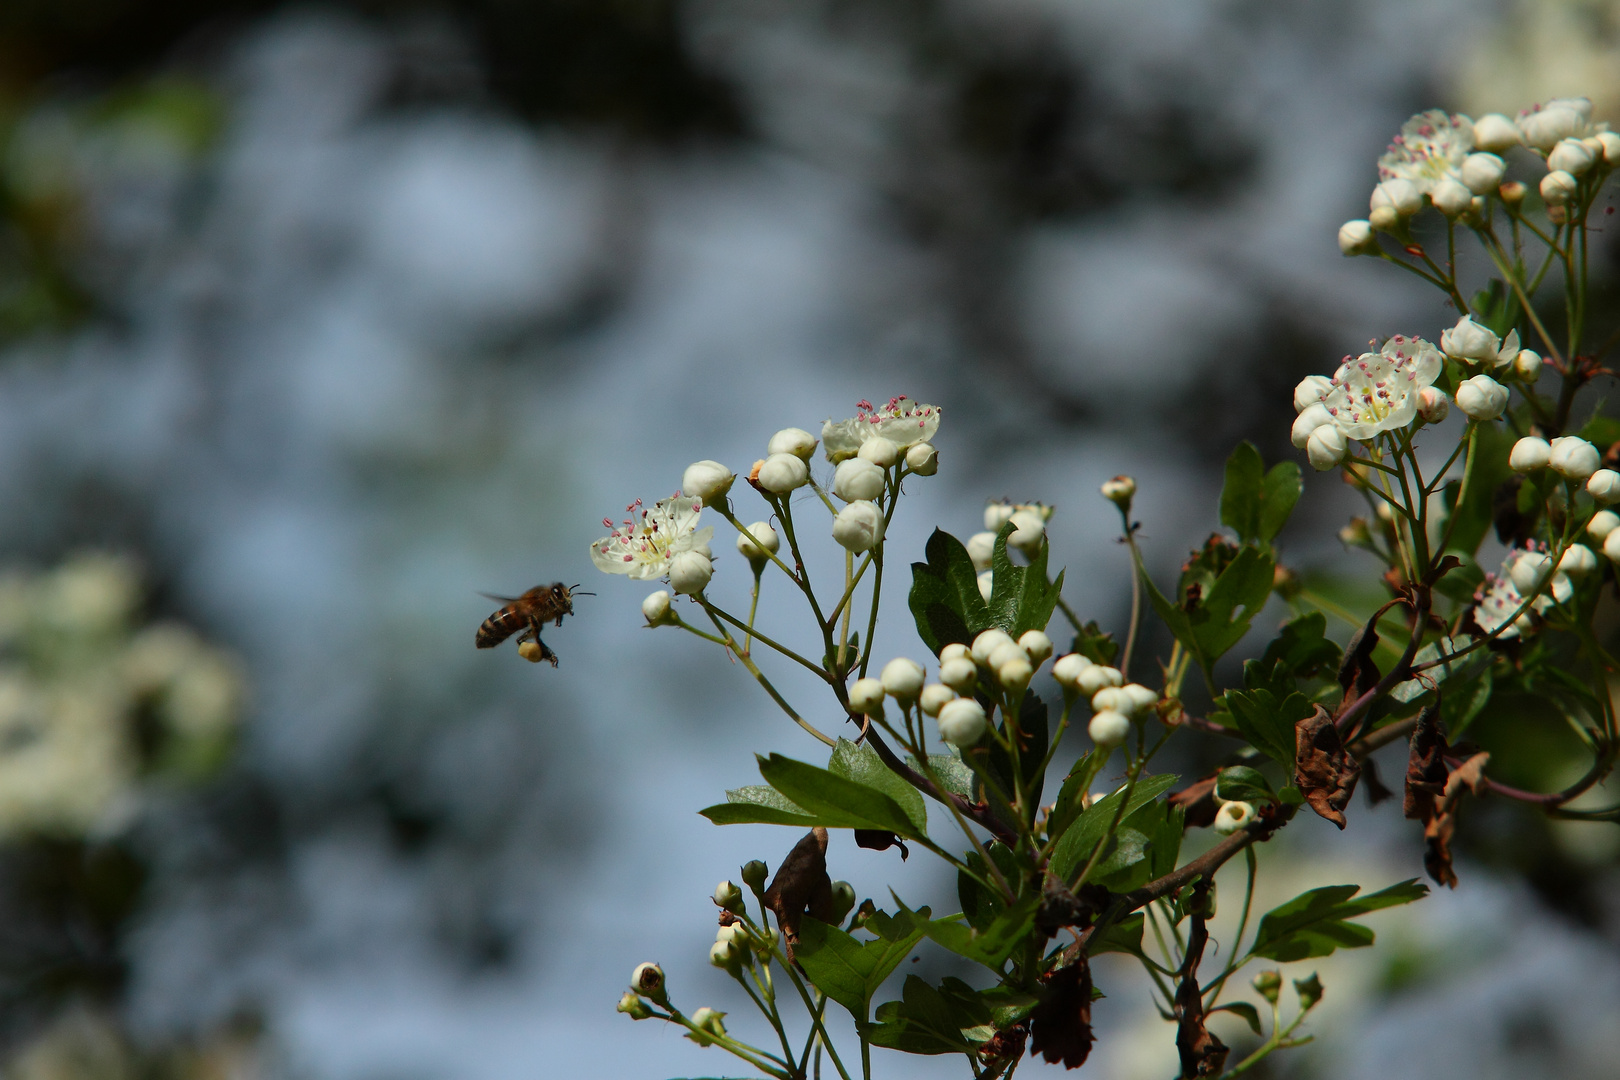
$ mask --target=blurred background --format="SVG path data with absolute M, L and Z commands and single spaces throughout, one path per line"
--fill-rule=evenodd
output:
M 855 401 L 902 394 L 943 407 L 940 475 L 915 483 L 890 536 L 895 563 L 917 557 L 932 526 L 971 535 L 988 497 L 1055 503 L 1049 534 L 1072 607 L 1120 631 L 1129 571 L 1098 483 L 1132 472 L 1152 569 L 1168 576 L 1213 527 L 1220 462 L 1240 437 L 1285 458 L 1291 386 L 1377 335 L 1438 335 L 1456 313 L 1390 266 L 1339 257 L 1336 226 L 1365 212 L 1377 156 L 1408 115 L 1425 108 L 1509 112 L 1554 95 L 1591 95 L 1600 118 L 1620 118 L 1620 4 L 1609 0 L 1068 0 L 332 0 L 9 0 L 0 7 L 0 680 L 0 1070 L 27 1080 L 157 1077 L 407 1080 L 706 1075 L 728 1067 L 671 1032 L 612 1012 L 634 964 L 661 960 L 682 1005 L 744 1006 L 707 962 L 714 883 L 754 856 L 776 864 L 796 837 L 771 827 L 712 828 L 694 812 L 755 776 L 754 751 L 820 754 L 719 651 L 673 632 L 641 629 L 639 584 L 594 573 L 586 547 L 633 500 L 667 496 L 688 461 L 712 456 L 744 472 L 776 428 L 853 416 Z M 1270 1076 L 1610 1077 L 1620 1046 L 1620 828 L 1559 826 L 1488 803 L 1466 821 L 1460 890 L 1372 919 L 1381 947 L 1324 961 L 1320 1040 L 1277 1061 Z M 1375 887 L 1422 874 L 1417 826 L 1360 800 L 1345 836 L 1303 820 L 1267 850 L 1260 903 L 1339 877 Z M 1173 1036 L 1126 969 L 1103 967 L 1092 1075 L 1129 1080 L 1174 1072 Z M 556 579 L 597 591 L 551 639 L 558 670 L 471 647 L 485 599 Z M 951 879 L 836 837 L 830 861 L 862 894 L 954 909 Z M 1355 504 L 1314 473 L 1285 546 L 1307 577 L 1342 556 L 1335 533 Z M 900 571 L 887 580 L 878 654 L 917 653 Z M 882 1076 L 958 1075 L 962 1064 L 878 1053 Z M 744 604 L 749 573 L 721 536 L 717 595 Z M 1522 780 L 1552 787 L 1571 763 L 1551 754 Z M 1612 304 L 1614 239 L 1599 237 L 1603 296 Z M 799 611 L 767 594 L 764 618 L 788 626 Z M 812 718 L 826 705 L 783 678 Z

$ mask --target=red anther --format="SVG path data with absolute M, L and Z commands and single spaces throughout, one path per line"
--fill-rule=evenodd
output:
M 1404 250 L 1406 253 L 1415 257 L 1423 257 L 1425 253 L 1421 245 L 1413 244 L 1405 247 Z

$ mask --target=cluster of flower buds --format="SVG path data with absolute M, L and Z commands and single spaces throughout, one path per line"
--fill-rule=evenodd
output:
M 868 677 L 859 679 L 849 688 L 848 697 L 851 711 L 876 718 L 883 718 L 885 697 L 892 698 L 904 708 L 909 707 L 924 691 L 925 672 L 922 666 L 909 658 L 900 657 L 891 660 L 884 667 L 879 678 Z
M 750 480 L 759 488 L 772 495 L 786 495 L 809 482 L 808 462 L 819 442 L 808 432 L 794 426 L 777 431 L 768 441 L 766 457 L 756 462 L 750 474 Z
M 979 588 L 986 601 L 990 596 L 990 571 L 995 541 L 1000 530 L 1010 521 L 1014 527 L 1007 540 L 1008 546 L 1031 558 L 1038 555 L 1045 538 L 1046 526 L 1055 509 L 1042 503 L 1013 504 L 1005 500 L 988 502 L 984 514 L 984 530 L 971 536 L 965 546 L 979 576 Z
M 1107 748 L 1122 744 L 1130 732 L 1131 722 L 1151 715 L 1159 700 L 1159 694 L 1144 685 L 1124 682 L 1123 673 L 1111 666 L 1098 664 L 1078 652 L 1060 657 L 1054 664 L 1053 675 L 1070 702 L 1082 696 L 1089 699 L 1093 713 L 1087 732 L 1097 746 Z
M 1348 256 L 1378 253 L 1376 231 L 1406 235 L 1407 221 L 1428 204 L 1450 219 L 1476 223 L 1485 210 L 1485 200 L 1494 194 L 1512 207 L 1523 201 L 1524 186 L 1516 182 L 1504 183 L 1506 163 L 1502 155 L 1516 146 L 1526 147 L 1543 159 L 1548 171 L 1537 187 L 1548 208 L 1558 208 L 1578 197 L 1584 176 L 1620 166 L 1620 137 L 1591 120 L 1592 103 L 1586 98 L 1556 99 L 1521 112 L 1515 121 L 1495 112 L 1474 120 L 1433 109 L 1410 118 L 1379 161 L 1379 181 L 1369 200 L 1369 218 L 1345 223 L 1338 232 L 1339 249 Z
M 1604 504 L 1620 503 L 1620 473 L 1601 467 L 1601 457 L 1596 447 L 1588 441 L 1577 436 L 1565 436 L 1549 441 L 1536 436 L 1528 436 L 1517 440 L 1509 454 L 1509 465 L 1514 471 L 1527 474 L 1547 467 L 1568 481 L 1584 482 L 1587 490 L 1597 502 Z
M 998 689 L 1013 699 L 1027 688 L 1035 672 L 1054 652 L 1046 633 L 1032 629 L 1016 640 L 998 628 L 979 633 L 971 647 L 960 643 L 948 643 L 940 652 L 939 682 L 923 685 L 914 694 L 922 713 L 937 718 L 940 739 L 960 748 L 977 744 L 989 725 L 985 710 L 973 694 L 980 686 Z M 913 686 L 907 671 L 906 689 Z M 885 667 L 885 685 L 890 671 Z

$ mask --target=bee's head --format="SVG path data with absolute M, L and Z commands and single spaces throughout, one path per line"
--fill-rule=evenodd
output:
M 572 599 L 575 595 L 596 595 L 590 592 L 575 592 L 580 589 L 578 584 L 570 588 L 559 582 L 551 586 L 552 597 L 560 612 L 573 614 Z

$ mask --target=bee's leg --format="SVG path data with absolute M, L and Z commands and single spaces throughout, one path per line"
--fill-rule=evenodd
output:
M 514 641 L 519 645 L 526 641 L 533 639 L 538 641 L 538 631 L 531 623 L 530 626 L 518 634 Z
M 558 667 L 559 662 L 559 658 L 543 641 L 537 632 L 535 635 L 535 641 L 539 644 L 541 660 L 549 661 L 554 668 Z

